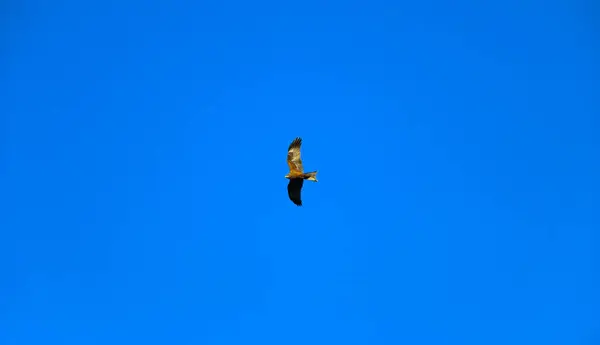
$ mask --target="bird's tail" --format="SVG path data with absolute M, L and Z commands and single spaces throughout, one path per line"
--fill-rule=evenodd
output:
M 312 171 L 314 172 L 309 172 L 304 174 L 304 179 L 306 179 L 311 181 L 318 182 L 317 177 L 316 179 L 317 171 Z

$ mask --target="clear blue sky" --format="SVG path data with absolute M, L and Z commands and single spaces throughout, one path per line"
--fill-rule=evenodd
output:
M 10 1 L 2 3 L 1 48 L 0 344 L 102 344 L 474 344 L 598 344 L 600 340 L 600 132 L 598 8 L 589 1 L 428 1 L 310 2 L 253 1 Z M 305 183 L 301 209 L 286 197 L 286 148 L 295 136 L 302 136 L 305 169 L 319 171 L 319 183 Z

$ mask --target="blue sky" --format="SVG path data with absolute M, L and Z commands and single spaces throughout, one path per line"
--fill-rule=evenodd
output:
M 599 214 L 600 174 L 599 63 L 597 8 L 583 1 L 415 2 L 353 2 L 83 1 L 67 0 L 55 2 L 9 1 L 2 4 L 0 202 L 0 338 L 1 344 L 526 344 L 597 344 L 600 338 Z M 285 158 L 288 145 L 295 136 L 302 136 L 305 169 L 319 171 L 319 183 L 305 183 L 302 209 L 288 201 Z

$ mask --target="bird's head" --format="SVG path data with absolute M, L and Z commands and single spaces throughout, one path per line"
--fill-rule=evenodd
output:
M 289 174 L 287 174 L 286 173 L 285 178 L 288 178 L 289 180 Z

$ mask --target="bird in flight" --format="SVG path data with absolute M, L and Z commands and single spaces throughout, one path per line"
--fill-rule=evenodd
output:
M 301 195 L 301 190 L 303 186 L 304 180 L 318 182 L 316 176 L 318 171 L 304 173 L 300 150 L 302 141 L 301 137 L 296 137 L 291 143 L 288 148 L 287 161 L 290 172 L 284 177 L 289 179 L 288 188 L 288 196 L 293 203 L 298 206 L 302 206 Z

